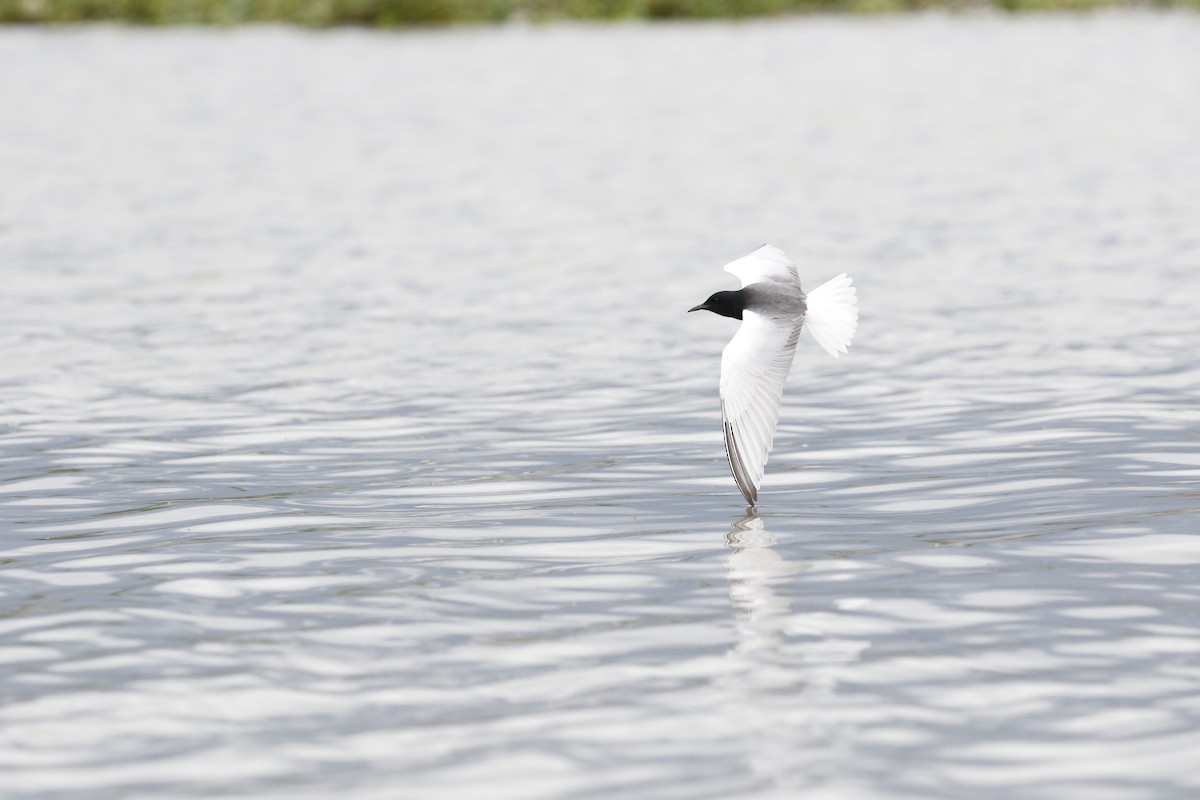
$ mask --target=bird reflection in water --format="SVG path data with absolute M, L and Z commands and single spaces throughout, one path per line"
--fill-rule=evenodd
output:
M 854 724 L 845 716 L 846 700 L 837 690 L 845 673 L 869 646 L 869 642 L 838 636 L 845 612 L 858 607 L 858 600 L 848 597 L 829 606 L 819 600 L 816 607 L 792 609 L 805 604 L 803 573 L 829 573 L 819 561 L 788 561 L 774 547 L 777 538 L 766 529 L 763 519 L 752 512 L 734 524 L 726 536 L 729 591 L 734 611 L 737 640 L 727 655 L 740 667 L 729 677 L 748 728 L 761 734 L 750 758 L 750 767 L 779 788 L 798 791 L 828 784 L 833 766 L 851 755 Z M 828 598 L 828 584 L 821 580 L 822 589 L 810 598 Z
M 870 643 L 844 638 L 846 616 L 868 604 L 866 598 L 830 596 L 830 578 L 841 579 L 852 575 L 839 566 L 848 562 L 821 558 L 803 562 L 786 560 L 774 548 L 776 537 L 766 529 L 763 519 L 752 511 L 732 526 L 725 539 L 730 552 L 726 560 L 730 594 L 739 636 L 734 650 L 745 655 L 760 653 L 791 665 L 789 672 L 794 673 L 796 665 L 838 664 L 854 660 Z M 800 599 L 805 582 L 794 579 L 796 575 L 811 571 L 820 573 L 820 588 L 811 595 L 820 606 L 792 611 L 792 599 L 777 590 L 782 586 L 790 587 L 792 596 Z M 846 589 L 853 589 L 853 581 L 845 581 Z M 805 677 L 811 682 L 813 674 Z
M 757 656 L 770 657 L 782 644 L 785 637 L 784 627 L 791 608 L 789 600 L 776 592 L 774 586 L 790 576 L 808 569 L 808 564 L 785 561 L 773 547 L 777 539 L 765 527 L 762 518 L 752 512 L 735 523 L 725 539 L 730 552 L 726 560 L 730 596 L 734 608 L 738 637 L 735 652 L 748 657 Z

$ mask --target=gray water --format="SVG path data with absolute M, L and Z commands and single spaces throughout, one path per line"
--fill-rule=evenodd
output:
M 511 27 L 404 33 L 91 29 L 0 31 L 0 790 L 6 798 L 1184 798 L 1200 793 L 1200 93 L 1200 17 L 1142 12 L 1083 16 L 822 18 L 730 24 Z M 734 281 L 720 266 L 767 241 L 786 249 L 809 287 L 846 270 L 859 284 L 862 322 L 851 354 L 835 361 L 803 341 L 756 515 L 748 516 L 725 465 L 716 392 L 720 352 L 737 323 L 684 310 Z

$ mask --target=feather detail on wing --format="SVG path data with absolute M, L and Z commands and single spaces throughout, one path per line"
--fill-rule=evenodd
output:
M 780 249 L 765 243 L 759 249 L 728 264 L 723 268 L 740 279 L 743 288 L 753 283 L 776 282 L 799 285 L 797 268 Z
M 856 289 L 851 278 L 843 273 L 808 293 L 805 326 L 824 350 L 835 358 L 846 352 L 856 331 L 858 316 Z
M 725 443 L 732 474 L 748 503 L 755 504 L 779 418 L 782 392 L 793 358 L 802 324 L 769 318 L 746 310 L 740 329 L 723 351 L 720 386 Z

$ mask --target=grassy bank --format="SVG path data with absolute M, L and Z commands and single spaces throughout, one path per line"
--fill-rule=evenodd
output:
M 104 20 L 151 25 L 188 24 L 225 25 L 253 22 L 284 22 L 316 27 L 340 25 L 395 26 L 501 21 L 517 15 L 535 20 L 566 19 L 685 18 L 749 17 L 824 11 L 860 13 L 905 11 L 935 7 L 958 9 L 987 6 L 1008 10 L 1078 10 L 1135 4 L 1110 0 L 995 0 L 981 3 L 968 0 L 0 0 L 0 23 L 67 23 Z M 1151 5 L 1200 9 L 1200 0 L 1168 0 Z

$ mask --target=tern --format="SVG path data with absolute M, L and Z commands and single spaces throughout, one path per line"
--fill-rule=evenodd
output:
M 718 292 L 688 311 L 704 310 L 743 321 L 737 332 L 724 349 L 721 362 L 720 393 L 726 451 L 732 474 L 748 504 L 755 506 L 780 414 L 782 394 L 802 328 L 807 329 L 826 352 L 836 358 L 847 351 L 856 330 L 858 317 L 856 290 L 845 272 L 806 294 L 801 287 L 796 266 L 780 249 L 767 244 L 723 267 L 742 281 L 740 290 Z

